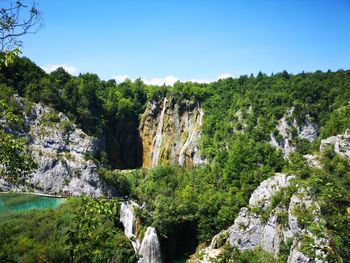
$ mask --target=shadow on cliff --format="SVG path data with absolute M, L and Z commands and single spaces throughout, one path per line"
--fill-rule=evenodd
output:
M 168 235 L 166 238 L 160 237 L 161 250 L 162 258 L 162 262 L 168 262 L 181 261 L 194 253 L 199 242 L 196 237 L 197 235 L 197 226 L 196 222 L 188 221 L 184 221 L 174 227 L 172 231 Z
M 134 169 L 142 167 L 143 161 L 143 146 L 141 138 L 138 129 L 139 125 L 139 121 L 134 121 L 118 120 L 111 125 L 111 129 L 106 133 L 106 138 L 105 149 L 110 163 L 114 169 Z

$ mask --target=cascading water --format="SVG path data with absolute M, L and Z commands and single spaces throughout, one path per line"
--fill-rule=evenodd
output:
M 129 238 L 136 252 L 139 250 L 140 246 L 140 242 L 136 237 L 136 218 L 134 213 L 134 209 L 139 207 L 136 203 L 132 202 L 123 202 L 121 203 L 120 212 L 120 221 L 124 226 L 124 231 L 125 235 Z
M 142 241 L 140 249 L 140 255 L 142 255 L 142 259 L 141 257 L 138 262 L 141 263 L 161 263 L 161 260 L 160 245 L 156 231 L 154 227 L 148 227 L 145 233 L 145 235 Z
M 201 108 L 199 103 L 198 104 L 199 119 L 199 125 L 201 128 L 203 121 L 203 116 L 204 114 L 202 108 Z
M 190 167 L 205 163 L 199 153 L 199 144 L 201 133 L 201 127 L 203 123 L 203 111 L 199 102 L 185 101 L 177 102 L 174 97 L 165 98 L 160 101 L 149 104 L 142 116 L 139 129 L 143 147 L 143 168 L 151 168 L 161 164 L 177 164 Z
M 186 151 L 193 142 L 196 146 L 195 140 L 199 137 L 199 129 L 202 125 L 203 112 L 198 103 L 198 109 L 199 116 L 195 121 L 188 119 L 186 125 L 186 130 L 188 131 L 188 135 L 185 142 L 182 147 L 179 153 L 179 156 L 178 161 L 179 165 L 184 166 L 185 164 Z
M 173 118 L 174 128 L 174 136 L 171 143 L 172 143 L 172 147 L 171 154 L 172 162 L 170 163 L 177 163 L 178 154 L 179 150 L 179 147 L 181 147 L 180 142 L 181 138 L 180 125 L 179 106 L 176 104 L 175 103 L 173 114 L 169 117 L 172 118 Z
M 163 107 L 160 116 L 160 118 L 156 133 L 156 134 L 153 141 L 152 154 L 151 159 L 152 167 L 154 167 L 158 165 L 160 151 L 162 140 L 162 136 L 164 121 L 164 117 L 166 109 L 167 98 L 165 96 L 163 103 Z
M 158 237 L 156 231 L 154 227 L 148 227 L 143 238 L 142 243 L 137 235 L 136 226 L 136 218 L 134 210 L 141 207 L 137 203 L 130 201 L 126 202 L 122 202 L 120 209 L 120 221 L 124 226 L 124 232 L 131 242 L 134 249 L 136 253 L 140 256 L 139 263 L 161 263 L 161 256 L 160 245 Z

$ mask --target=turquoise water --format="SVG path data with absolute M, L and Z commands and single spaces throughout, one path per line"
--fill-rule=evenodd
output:
M 46 197 L 27 194 L 13 193 L 0 193 L 0 212 L 4 212 L 25 211 L 35 209 L 54 208 L 64 202 L 64 198 Z

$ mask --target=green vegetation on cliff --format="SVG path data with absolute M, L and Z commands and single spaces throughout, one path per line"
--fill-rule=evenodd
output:
M 118 188 L 121 194 L 129 196 L 147 204 L 147 212 L 139 214 L 144 225 L 152 224 L 156 227 L 167 249 L 180 253 L 194 249 L 198 242 L 207 241 L 215 234 L 231 225 L 238 213 L 240 208 L 247 205 L 251 194 L 261 182 L 277 172 L 297 173 L 300 183 L 310 187 L 316 200 L 320 201 L 326 230 L 314 229 L 315 233 L 326 232 L 332 242 L 332 247 L 337 254 L 345 259 L 349 258 L 349 225 L 345 209 L 350 205 L 349 160 L 340 158 L 331 151 L 326 152 L 323 162 L 324 169 L 310 169 L 302 155 L 318 152 L 321 139 L 344 132 L 350 128 L 350 71 L 301 73 L 294 75 L 283 72 L 269 76 L 260 73 L 256 76 L 244 76 L 222 80 L 210 84 L 184 83 L 177 82 L 173 87 L 145 85 L 140 79 L 117 84 L 113 80 L 102 81 L 95 75 L 89 73 L 73 77 L 60 68 L 48 75 L 26 58 L 17 58 L 13 63 L 0 71 L 1 96 L 6 100 L 11 94 L 17 93 L 31 101 L 45 103 L 64 113 L 87 133 L 107 142 L 106 148 L 95 156 L 103 169 L 99 172 L 105 180 Z M 188 100 L 201 102 L 205 115 L 200 148 L 208 164 L 187 170 L 177 166 L 162 166 L 149 170 L 138 170 L 128 173 L 120 173 L 109 168 L 139 168 L 142 164 L 137 156 L 139 116 L 145 110 L 147 103 L 153 100 L 161 100 L 165 96 L 173 96 L 176 101 Z M 288 131 L 291 135 L 290 143 L 295 146 L 296 152 L 290 155 L 288 160 L 284 158 L 282 152 L 269 144 L 272 134 L 279 143 L 284 139 L 276 127 L 282 117 L 285 117 Z M 315 141 L 300 138 L 298 129 L 309 122 L 316 126 Z M 181 239 L 176 233 L 191 233 Z M 306 216 L 305 224 L 313 225 Z M 189 245 L 183 247 L 181 242 Z

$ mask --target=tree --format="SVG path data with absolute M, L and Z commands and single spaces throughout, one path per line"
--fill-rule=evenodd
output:
M 23 183 L 28 173 L 30 173 L 33 169 L 37 167 L 35 162 L 33 158 L 27 153 L 26 144 L 24 140 L 16 137 L 15 135 L 7 131 L 11 130 L 16 129 L 16 126 L 19 126 L 21 121 L 11 110 L 11 109 L 4 100 L 0 100 L 0 119 L 5 121 L 4 124 L 0 125 L 0 178 L 3 178 L 8 181 L 14 183 Z
M 4 64 L 5 66 L 9 63 L 20 53 L 20 47 L 22 46 L 22 42 L 18 38 L 26 34 L 36 33 L 40 29 L 41 25 L 41 15 L 38 9 L 36 8 L 34 2 L 30 5 L 26 5 L 23 0 L 19 0 L 15 2 L 11 1 L 2 1 L 2 3 L 8 3 L 8 6 L 0 9 L 0 69 Z
M 9 1 L 8 2 L 2 1 L 2 3 L 7 3 L 9 6 L 0 8 L 0 69 L 12 62 L 19 53 L 22 42 L 17 38 L 29 33 L 35 33 L 39 29 L 41 17 L 40 13 L 33 3 L 30 7 L 21 0 L 15 2 Z M 30 171 L 35 168 L 35 162 L 26 152 L 25 142 L 9 132 L 13 129 L 6 127 L 17 123 L 18 119 L 11 111 L 5 101 L 0 100 L 0 118 L 5 123 L 0 125 L 0 176 L 8 180 L 16 183 L 21 182 Z

